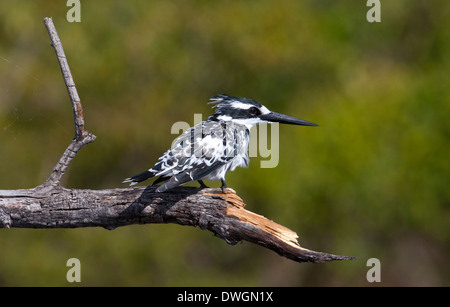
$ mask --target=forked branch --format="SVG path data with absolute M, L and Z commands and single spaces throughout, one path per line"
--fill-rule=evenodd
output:
M 74 116 L 75 135 L 72 141 L 65 151 L 57 164 L 54 168 L 50 176 L 42 186 L 60 186 L 62 177 L 70 163 L 80 149 L 87 144 L 93 142 L 96 137 L 84 129 L 85 124 L 84 123 L 83 111 L 80 99 L 71 73 L 63 47 L 51 18 L 47 17 L 43 19 L 51 40 L 51 46 L 54 48 L 70 99 Z
M 85 130 L 81 103 L 59 38 L 51 18 L 45 18 L 44 21 L 57 56 L 72 105 L 75 127 L 75 136 L 45 183 L 32 189 L 8 190 L 0 190 L 0 228 L 20 227 L 25 228 L 57 228 L 102 227 L 109 229 L 134 224 L 161 223 L 175 223 L 181 225 L 196 226 L 212 232 L 218 237 L 230 244 L 235 244 L 240 241 L 247 241 L 260 245 L 297 262 L 322 262 L 354 259 L 354 257 L 341 256 L 309 250 L 301 247 L 298 242 L 296 233 L 262 216 L 246 210 L 243 201 L 229 188 L 224 193 L 219 189 L 200 189 L 189 187 L 179 187 L 164 193 L 155 193 L 155 187 L 139 187 L 122 189 L 92 190 L 68 189 L 61 186 L 61 179 L 71 161 L 82 147 L 95 140 L 95 136 Z

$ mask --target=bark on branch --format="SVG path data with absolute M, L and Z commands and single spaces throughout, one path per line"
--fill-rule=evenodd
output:
M 57 228 L 102 227 L 109 229 L 134 224 L 161 223 L 175 223 L 180 225 L 197 226 L 202 229 L 210 231 L 231 245 L 241 241 L 248 241 L 270 249 L 283 256 L 298 262 L 322 262 L 354 259 L 354 257 L 341 256 L 309 250 L 301 247 L 298 242 L 296 233 L 260 215 L 246 210 L 244 203 L 231 188 L 222 193 L 221 189 L 201 189 L 189 187 L 178 187 L 168 192 L 160 193 L 155 192 L 155 186 L 118 189 L 96 190 L 67 189 L 61 186 L 61 179 L 70 162 L 81 148 L 94 140 L 95 136 L 84 130 L 84 121 L 81 103 L 77 93 L 63 49 L 51 18 L 44 18 L 45 23 L 58 59 L 74 112 L 75 134 L 74 138 L 53 170 L 49 178 L 41 185 L 31 189 L 7 190 L 0 190 L 0 228 L 20 227 L 25 228 Z
M 51 18 L 47 17 L 43 19 L 51 40 L 51 45 L 54 49 L 58 60 L 71 103 L 74 116 L 74 124 L 75 132 L 74 137 L 57 164 L 54 168 L 49 178 L 44 182 L 43 186 L 60 186 L 62 177 L 70 163 L 77 153 L 85 145 L 94 141 L 96 137 L 84 129 L 84 119 L 82 106 L 65 54 L 63 47 Z

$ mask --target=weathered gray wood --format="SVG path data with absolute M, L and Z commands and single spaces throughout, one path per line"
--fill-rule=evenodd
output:
M 312 251 L 301 247 L 296 240 L 297 236 L 294 232 L 265 218 L 244 209 L 242 200 L 231 189 L 227 189 L 224 195 L 220 189 L 200 189 L 189 187 L 181 187 L 167 193 L 155 193 L 155 186 L 120 189 L 98 190 L 83 190 L 49 187 L 39 187 L 27 190 L 5 191 L 0 191 L 0 227 L 39 228 L 57 228 L 102 227 L 111 230 L 121 226 L 136 224 L 159 223 L 173 223 L 181 225 L 194 226 L 210 231 L 230 244 L 235 244 L 241 241 L 247 241 L 258 244 L 274 251 L 281 255 L 298 262 L 321 262 L 352 259 L 351 257 L 340 256 Z
M 44 18 L 44 23 L 50 36 L 51 44 L 55 51 L 57 58 L 63 77 L 69 96 L 71 102 L 74 115 L 75 133 L 75 139 L 79 139 L 83 138 L 84 130 L 84 122 L 83 111 L 80 98 L 77 91 L 63 47 L 60 39 L 58 35 L 55 27 L 51 18 Z
M 51 18 L 44 18 L 44 23 L 50 36 L 51 44 L 55 51 L 62 74 L 69 96 L 72 105 L 72 109 L 74 117 L 74 127 L 75 132 L 74 137 L 50 175 L 50 176 L 43 185 L 48 186 L 60 186 L 61 179 L 70 163 L 77 153 L 84 146 L 94 141 L 96 137 L 92 134 L 84 129 L 85 125 L 84 121 L 83 110 L 81 103 L 67 60 L 61 41 Z

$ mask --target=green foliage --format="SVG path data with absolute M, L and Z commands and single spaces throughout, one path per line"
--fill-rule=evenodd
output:
M 209 97 L 221 92 L 256 99 L 273 110 L 318 123 L 320 128 L 280 126 L 280 159 L 277 168 L 259 168 L 260 158 L 252 158 L 249 170 L 239 169 L 227 175 L 227 184 L 238 192 L 249 208 L 296 231 L 303 246 L 332 253 L 358 256 L 358 260 L 320 265 L 298 264 L 249 243 L 230 246 L 205 231 L 176 225 L 150 225 L 125 227 L 110 231 L 98 229 L 48 230 L 0 230 L 0 285 L 69 285 L 65 279 L 67 258 L 78 257 L 82 265 L 82 285 L 225 286 L 366 285 L 366 259 L 376 257 L 382 262 L 382 285 L 450 285 L 450 270 L 446 260 L 450 255 L 449 128 L 450 9 L 447 1 L 382 1 L 382 23 L 367 23 L 365 0 L 357 5 L 349 1 L 124 1 L 82 2 L 81 23 L 67 23 L 65 3 L 42 1 L 7 1 L 0 8 L 0 189 L 32 188 L 44 181 L 73 136 L 72 115 L 58 65 L 42 20 L 44 16 L 52 16 L 65 50 L 83 104 L 87 128 L 99 138 L 77 155 L 64 179 L 67 187 L 96 189 L 120 187 L 122 179 L 148 168 L 171 143 L 170 127 L 177 121 L 194 122 L 193 113 L 202 113 L 205 119 L 212 111 L 206 103 Z

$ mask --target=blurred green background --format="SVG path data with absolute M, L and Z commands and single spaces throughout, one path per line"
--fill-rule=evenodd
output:
M 280 126 L 280 160 L 277 168 L 260 168 L 260 158 L 252 158 L 249 169 L 239 169 L 227 175 L 227 182 L 246 202 L 248 208 L 296 231 L 301 245 L 314 250 L 359 257 L 354 261 L 319 264 L 300 264 L 281 257 L 271 251 L 246 242 L 232 246 L 197 228 L 174 225 L 136 225 L 109 231 L 99 228 L 58 230 L 0 229 L 0 286 L 74 286 L 66 281 L 66 260 L 73 257 L 81 260 L 82 286 L 374 286 L 366 281 L 367 259 L 376 257 L 381 261 L 381 286 L 450 286 L 450 239 L 449 138 L 450 6 L 448 1 L 381 1 L 381 23 L 368 23 L 366 1 L 296 0 L 262 1 L 81 1 L 81 23 L 68 23 L 66 1 L 4 1 L 0 7 L 0 189 L 31 188 L 44 182 L 73 136 L 73 116 L 58 64 L 43 22 L 45 16 L 51 16 L 61 39 L 83 104 L 87 129 L 97 136 L 97 140 L 83 149 L 76 157 L 64 178 L 65 187 L 98 189 L 122 187 L 121 180 L 149 168 L 172 142 L 171 127 L 177 120 L 193 124 L 193 113 L 202 113 L 205 119 L 212 111 L 206 103 L 211 96 L 221 92 L 256 99 L 271 109 L 320 124 L 317 128 Z

